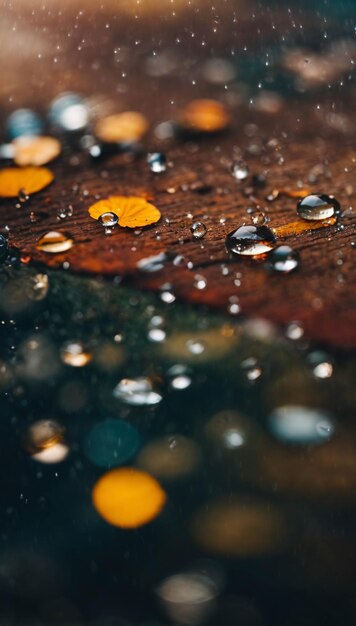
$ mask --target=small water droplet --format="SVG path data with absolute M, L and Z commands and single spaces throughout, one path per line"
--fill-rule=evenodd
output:
M 299 265 L 299 253 L 290 247 L 286 245 L 282 245 L 274 249 L 271 253 L 266 264 L 266 269 L 271 269 L 277 272 L 284 273 L 288 273 L 297 269 Z
M 147 158 L 147 162 L 152 173 L 159 174 L 165 172 L 167 167 L 166 156 L 162 153 L 154 152 L 156 153 L 152 153 L 148 154 Z
M 192 226 L 191 227 L 191 231 L 193 235 L 194 239 L 199 239 L 197 240 L 204 238 L 207 232 L 207 228 L 204 223 L 200 222 L 194 222 Z
M 237 162 L 232 165 L 232 166 L 231 170 L 234 177 L 239 182 L 244 180 L 248 177 L 249 173 L 249 170 L 247 165 L 243 162 Z
M 255 226 L 259 226 L 263 225 L 267 222 L 267 218 L 265 214 L 263 212 L 255 211 L 257 212 L 253 213 L 251 218 L 253 223 Z
M 29 199 L 30 196 L 28 195 L 24 189 L 20 189 L 19 193 L 18 194 L 18 199 L 21 204 L 22 204 L 26 203 Z
M 167 260 L 167 255 L 164 253 L 159 253 L 159 254 L 144 258 L 137 262 L 137 268 L 141 271 L 145 272 L 149 272 L 149 273 L 158 271 L 164 268 L 164 265 Z
M 303 337 L 304 333 L 304 329 L 300 321 L 293 321 L 287 326 L 286 331 L 286 335 L 289 339 L 293 340 L 297 340 Z
M 329 355 L 322 351 L 317 350 L 310 353 L 307 358 L 307 362 L 311 365 L 314 377 L 320 379 L 325 379 L 330 378 L 333 374 L 333 364 L 331 359 Z
M 115 213 L 111 212 L 104 212 L 104 213 L 100 215 L 99 219 L 100 223 L 104 226 L 105 230 L 107 228 L 112 228 L 116 226 L 117 225 L 119 220 L 117 215 Z
M 242 226 L 227 235 L 225 242 L 227 251 L 236 255 L 254 256 L 264 254 L 270 251 L 275 247 L 276 239 L 272 231 L 266 226 Z
M 257 359 L 254 357 L 250 357 L 245 359 L 241 362 L 241 367 L 243 370 L 247 379 L 251 382 L 253 382 L 259 378 L 262 374 L 262 370 L 258 363 Z
M 195 355 L 199 355 L 203 353 L 205 349 L 204 343 L 200 341 L 192 339 L 187 341 L 186 345 L 189 352 Z
M 199 290 L 204 290 L 207 285 L 207 281 L 205 277 L 197 274 L 194 278 L 194 287 Z
M 311 194 L 299 201 L 297 205 L 297 212 L 300 217 L 307 220 L 324 220 L 336 215 L 340 215 L 340 204 L 334 197 L 323 194 Z
M 49 231 L 42 236 L 38 241 L 36 246 L 38 250 L 48 253 L 54 254 L 61 253 L 65 252 L 71 249 L 74 243 L 73 239 L 68 235 L 62 232 L 56 231 Z
M 148 333 L 148 337 L 150 341 L 157 343 L 163 342 L 166 338 L 166 333 L 163 329 L 159 328 L 152 328 Z

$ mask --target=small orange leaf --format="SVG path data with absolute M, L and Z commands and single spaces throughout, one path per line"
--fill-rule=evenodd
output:
M 21 191 L 28 195 L 33 194 L 48 186 L 54 179 L 54 175 L 49 169 L 42 167 L 10 168 L 12 167 L 0 170 L 0 197 L 17 197 Z
M 230 121 L 230 116 L 225 106 L 219 101 L 207 99 L 198 99 L 188 103 L 179 116 L 179 123 L 185 130 L 193 132 L 214 133 L 224 130 L 228 125 Z
M 61 144 L 55 137 L 40 136 L 36 137 L 22 136 L 13 141 L 12 144 L 14 148 L 14 160 L 17 165 L 22 166 L 42 166 L 57 158 L 61 151 Z
M 127 111 L 121 113 L 115 114 L 105 117 L 98 121 L 95 130 L 96 136 L 104 142 L 113 143 L 135 142 L 141 140 L 148 130 L 148 123 L 146 119 L 142 114 L 132 111 Z
M 93 219 L 99 219 L 102 214 L 106 212 L 111 212 L 119 217 L 119 226 L 133 228 L 147 226 L 156 222 L 160 219 L 161 215 L 159 210 L 145 199 L 141 197 L 132 196 L 128 197 L 122 196 L 111 196 L 111 197 L 101 200 L 93 205 L 87 210 Z

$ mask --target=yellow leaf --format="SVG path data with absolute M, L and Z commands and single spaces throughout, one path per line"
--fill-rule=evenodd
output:
M 228 125 L 230 121 L 230 117 L 226 108 L 221 102 L 208 99 L 198 99 L 188 103 L 179 116 L 179 123 L 185 130 L 193 132 L 210 133 L 215 133 L 224 130 Z
M 30 195 L 39 191 L 48 186 L 54 179 L 54 175 L 49 169 L 42 167 L 27 167 L 25 168 L 6 168 L 0 171 L 0 197 L 17 197 L 21 191 L 27 195 Z
M 105 117 L 98 121 L 95 130 L 96 136 L 104 142 L 112 143 L 139 142 L 146 133 L 148 129 L 148 123 L 146 119 L 142 114 L 132 111 L 127 111 Z
M 143 198 L 134 196 L 127 197 L 123 196 L 111 196 L 111 197 L 101 200 L 90 207 L 88 211 L 90 215 L 93 219 L 99 219 L 103 213 L 110 212 L 118 216 L 120 226 L 132 228 L 147 226 L 156 222 L 160 219 L 161 215 L 159 210 L 152 204 Z
M 15 139 L 12 143 L 15 151 L 14 158 L 15 163 L 20 166 L 42 166 L 56 158 L 61 153 L 61 144 L 56 138 L 44 136 L 33 137 L 25 136 Z

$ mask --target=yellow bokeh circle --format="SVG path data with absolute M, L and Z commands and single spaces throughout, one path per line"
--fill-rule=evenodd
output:
M 166 493 L 155 479 L 147 473 L 131 468 L 118 468 L 105 473 L 96 483 L 92 493 L 93 504 L 98 513 L 110 524 L 123 528 L 137 528 L 150 522 L 160 513 L 166 501 Z

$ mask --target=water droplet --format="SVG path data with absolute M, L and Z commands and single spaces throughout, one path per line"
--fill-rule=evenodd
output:
M 173 389 L 178 390 L 183 390 L 187 388 L 191 385 L 192 381 L 189 370 L 186 366 L 177 364 L 173 366 L 168 370 L 168 374 L 172 377 L 170 384 Z
M 21 136 L 33 136 L 41 134 L 43 126 L 41 118 L 33 111 L 29 109 L 18 109 L 9 116 L 6 123 L 6 133 L 11 140 Z
M 334 197 L 323 194 L 313 194 L 307 196 L 298 202 L 297 207 L 297 212 L 300 217 L 307 220 L 324 220 L 336 215 L 340 215 L 340 204 Z
M 99 220 L 101 224 L 102 224 L 104 228 L 111 228 L 115 227 L 118 223 L 119 219 L 117 215 L 115 213 L 111 212 L 104 212 L 104 213 L 100 215 Z
M 149 330 L 148 337 L 150 341 L 154 342 L 159 343 L 164 341 L 166 337 L 166 333 L 163 329 L 157 328 L 151 328 L 153 329 Z
M 245 163 L 241 162 L 238 162 L 233 164 L 231 170 L 234 177 L 239 182 L 244 180 L 248 177 L 249 173 L 249 171 L 248 167 Z
M 154 153 L 148 154 L 147 158 L 147 162 L 151 171 L 152 172 L 158 174 L 165 172 L 167 167 L 166 158 L 166 157 L 163 153 L 159 153 L 158 152 Z
M 20 189 L 19 193 L 18 194 L 18 199 L 21 204 L 22 204 L 26 203 L 29 199 L 29 195 L 27 194 L 26 193 L 24 189 Z
M 200 341 L 192 339 L 186 342 L 186 345 L 189 352 L 195 355 L 199 355 L 203 353 L 205 349 L 204 343 Z
M 193 235 L 194 239 L 199 239 L 197 240 L 204 238 L 207 232 L 207 228 L 204 223 L 200 222 L 194 222 L 192 226 L 191 227 L 191 231 Z
M 262 212 L 256 211 L 258 212 L 253 213 L 252 218 L 251 218 L 253 223 L 255 226 L 259 226 L 263 225 L 267 222 L 267 218 L 265 214 Z
M 160 295 L 160 298 L 164 303 L 169 304 L 173 303 L 174 302 L 176 298 L 174 294 L 171 291 L 167 290 L 163 290 Z
M 269 424 L 272 431 L 275 436 L 283 441 L 288 443 L 305 445 L 322 443 L 330 439 L 334 431 L 334 424 L 332 419 L 325 413 L 322 410 L 301 406 L 288 405 L 279 407 L 272 411 L 269 417 Z
M 325 379 L 330 378 L 333 374 L 333 364 L 328 354 L 322 351 L 314 351 L 309 354 L 307 358 L 308 363 L 311 365 L 315 378 L 321 379 Z
M 241 362 L 241 367 L 245 374 L 247 379 L 251 382 L 253 382 L 259 378 L 262 374 L 262 370 L 258 363 L 257 359 L 253 357 L 245 359 Z
M 272 251 L 266 264 L 266 267 L 275 271 L 283 273 L 288 273 L 298 268 L 299 264 L 299 253 L 287 245 L 283 245 L 276 248 Z
M 138 406 L 153 405 L 157 404 L 162 400 L 162 396 L 153 390 L 152 382 L 147 378 L 139 377 L 135 379 L 122 379 L 114 389 L 113 392 L 113 396 L 126 404 L 133 406 Z
M 194 287 L 199 290 L 204 290 L 207 285 L 207 281 L 204 276 L 196 274 L 194 278 Z
M 63 345 L 60 352 L 61 360 L 67 365 L 74 367 L 82 367 L 88 364 L 92 359 L 92 355 L 86 350 L 81 342 L 77 341 L 69 341 Z
M 242 226 L 227 235 L 225 242 L 226 247 L 228 252 L 238 255 L 253 256 L 267 253 L 273 249 L 276 243 L 276 239 L 272 231 L 266 226 Z
M 71 249 L 74 243 L 73 239 L 68 235 L 62 232 L 56 231 L 49 231 L 40 238 L 37 243 L 37 249 L 44 252 L 53 254 L 62 253 L 67 251 Z
M 63 131 L 72 132 L 78 131 L 83 129 L 87 126 L 89 119 L 89 110 L 83 99 L 77 94 L 69 92 L 60 95 L 51 103 L 49 116 L 52 123 Z
M 293 340 L 297 340 L 303 337 L 304 333 L 304 330 L 302 325 L 300 321 L 295 321 L 290 323 L 287 327 L 286 331 L 286 335 L 289 339 Z

